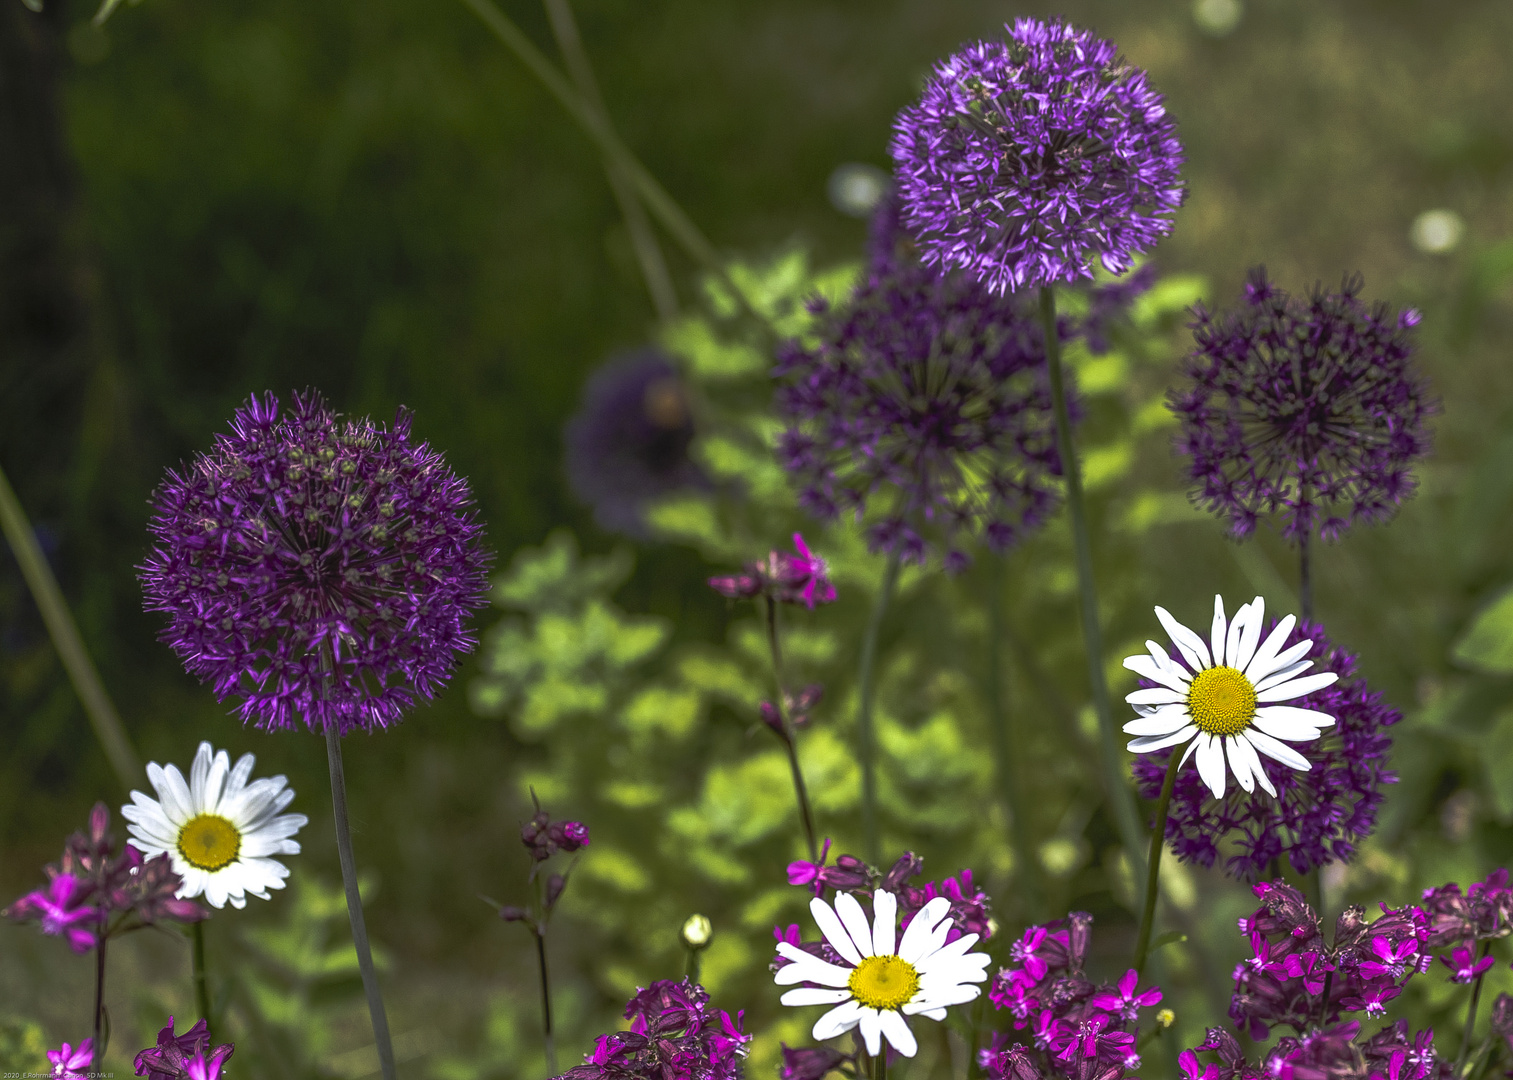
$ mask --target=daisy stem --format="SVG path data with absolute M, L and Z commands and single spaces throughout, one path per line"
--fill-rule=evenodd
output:
M 768 640 L 776 687 L 776 702 L 781 728 L 780 736 L 787 753 L 799 811 L 811 862 L 818 862 L 818 848 L 814 818 L 796 748 L 795 735 L 789 716 L 778 622 L 778 604 L 770 594 L 766 599 Z
M 859 707 L 857 727 L 857 746 L 859 763 L 862 773 L 862 805 L 864 848 L 868 864 L 877 865 L 880 858 L 877 811 L 876 774 L 876 744 L 873 720 L 875 689 L 875 664 L 880 628 L 896 586 L 900 568 L 900 559 L 897 552 L 889 555 L 862 644 L 859 675 Z
M 1462 1045 L 1453 1071 L 1455 1075 L 1460 1076 L 1470 1054 L 1474 1028 L 1485 972 L 1479 972 L 1476 976 L 1467 1009 Z M 1484 959 L 1490 950 L 1491 939 L 1483 941 L 1478 960 Z
M 1147 962 L 1158 894 L 1158 881 L 1166 827 L 1175 780 L 1182 757 L 1175 749 L 1170 752 L 1170 759 L 1158 799 L 1147 864 L 1147 882 L 1143 909 L 1133 965 L 1136 971 L 1143 974 Z
M 1089 532 L 1080 471 L 1065 392 L 1053 288 L 1043 285 L 1040 290 L 1040 312 L 1056 426 L 1058 452 L 1064 474 L 1078 579 L 1081 618 L 1093 705 L 1098 722 L 1100 741 L 1100 762 L 1108 805 L 1137 881 L 1142 862 L 1141 833 L 1132 797 L 1124 779 L 1117 734 L 1114 728 L 1104 670 L 1104 660 Z
M 886 1044 L 880 1047 L 880 1053 L 873 1058 L 874 1067 L 874 1080 L 887 1080 L 887 1058 L 888 1048 Z
M 1005 632 L 1004 594 L 1006 589 L 1006 556 L 999 556 L 994 561 L 989 599 L 989 645 L 987 661 L 987 696 L 999 784 L 1004 811 L 1009 817 L 1017 881 L 1027 909 L 1038 916 L 1040 889 L 1036 862 L 1029 836 L 1027 817 L 1020 794 L 1011 748 L 1013 741 L 1003 695 L 1001 661 Z
M 335 727 L 328 724 L 325 730 L 338 851 L 351 927 L 383 1080 L 396 1080 L 394 1053 L 384 1005 L 378 984 L 364 918 L 350 834 L 340 739 Z
M 193 978 L 197 1003 L 201 1017 L 206 1020 L 207 1024 L 213 1026 L 210 1014 L 210 1002 L 208 990 L 205 953 L 204 920 L 191 923 Z
M 545 943 L 545 925 L 536 927 L 536 938 L 541 989 L 543 1017 L 543 1044 L 548 1076 L 555 1077 L 557 1073 L 551 1006 L 548 965 Z

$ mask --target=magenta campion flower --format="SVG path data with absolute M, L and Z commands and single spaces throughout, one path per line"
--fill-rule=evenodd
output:
M 1451 970 L 1450 980 L 1455 983 L 1469 983 L 1494 965 L 1496 959 L 1490 955 L 1477 959 L 1475 949 L 1469 946 L 1462 946 L 1452 950 L 1450 957 L 1440 956 L 1439 961 Z
M 1332 642 L 1319 624 L 1296 625 L 1283 644 L 1284 650 L 1311 640 L 1312 645 L 1301 659 L 1314 661 L 1311 671 L 1339 673 L 1338 682 L 1287 703 L 1335 717 L 1335 724 L 1316 741 L 1295 747 L 1312 765 L 1308 771 L 1293 770 L 1262 757 L 1262 765 L 1278 796 L 1232 788 L 1217 801 L 1195 770 L 1178 772 L 1166 827 L 1166 840 L 1180 859 L 1211 867 L 1226 836 L 1235 843 L 1224 869 L 1230 876 L 1253 883 L 1266 875 L 1273 860 L 1285 858 L 1298 873 L 1352 857 L 1356 846 L 1373 831 L 1386 786 L 1396 782 L 1396 774 L 1385 767 L 1393 743 L 1387 730 L 1403 717 L 1356 674 L 1357 657 Z M 1132 771 L 1141 796 L 1153 800 L 1160 792 L 1171 749 L 1136 756 Z M 1264 630 L 1269 636 L 1276 620 Z
M 1316 286 L 1307 297 L 1293 297 L 1273 285 L 1260 268 L 1252 271 L 1239 310 L 1213 315 L 1200 304 L 1194 308 L 1194 349 L 1183 362 L 1184 384 L 1170 391 L 1169 406 L 1180 422 L 1175 449 L 1189 460 L 1193 502 L 1226 519 L 1235 537 L 1249 536 L 1262 516 L 1280 515 L 1283 535 L 1296 542 L 1315 532 L 1331 540 L 1357 522 L 1384 522 L 1416 487 L 1411 467 L 1429 451 L 1427 420 L 1438 409 L 1413 361 L 1416 310 L 1394 313 L 1383 303 L 1368 307 L 1359 297 L 1363 279 L 1347 277 L 1337 293 Z
M 972 43 L 936 65 L 919 102 L 898 114 L 890 147 L 906 227 L 918 240 L 922 257 L 929 265 L 966 270 L 996 294 L 1091 277 L 1094 260 L 1121 274 L 1138 254 L 1171 231 L 1173 215 L 1185 197 L 1179 174 L 1184 155 L 1161 95 L 1150 88 L 1145 72 L 1118 57 L 1116 45 L 1062 22 L 1023 18 L 1006 27 L 1007 39 Z
M 170 1016 L 167 1024 L 158 1034 L 155 1045 L 139 1052 L 134 1060 L 135 1075 L 150 1080 L 218 1080 L 224 1063 L 234 1053 L 234 1044 L 223 1044 L 212 1049 L 207 1021 L 203 1017 L 181 1035 L 174 1035 L 174 1018 Z
M 273 394 L 250 397 L 213 448 L 167 478 L 156 494 L 151 530 L 156 544 L 139 570 L 148 609 L 170 615 L 162 637 L 221 700 L 236 700 L 242 720 L 268 730 L 291 729 L 300 721 L 312 731 L 385 728 L 420 698 L 432 698 L 476 639 L 464 624 L 471 611 L 484 605 L 488 561 L 468 484 L 449 469 L 440 453 L 412 437 L 410 415 L 402 409 L 389 430 L 365 420 L 341 420 L 314 392 L 295 395 L 293 408 L 282 416 Z
M 751 1038 L 740 1030 L 743 1012 L 732 1019 L 728 1013 L 711 1009 L 705 989 L 689 981 L 660 980 L 641 990 L 628 1002 L 624 1016 L 631 1021 L 631 1029 L 601 1036 L 584 1063 L 562 1074 L 568 1080 L 739 1080 L 743 1075 L 742 1061 Z
M 1139 979 L 1139 971 L 1130 968 L 1113 989 L 1101 991 L 1092 997 L 1092 1002 L 1097 1008 L 1119 1015 L 1122 1019 L 1132 1021 L 1137 1019 L 1139 1009 L 1150 1007 L 1160 1003 L 1163 997 L 1162 991 L 1154 986 L 1142 992 L 1137 990 Z
M 1410 938 L 1394 943 L 1386 937 L 1372 936 L 1369 947 L 1370 959 L 1359 961 L 1358 970 L 1367 979 L 1382 979 L 1399 980 L 1415 964 L 1414 959 L 1419 951 L 1418 940 Z
M 46 1057 L 52 1068 L 47 1075 L 56 1080 L 80 1080 L 91 1075 L 89 1070 L 94 1063 L 94 1047 L 92 1038 L 87 1038 L 76 1048 L 65 1042 L 57 1049 L 48 1051 Z
M 795 532 L 792 538 L 795 551 L 791 553 L 773 550 L 763 559 L 746 565 L 740 574 L 711 577 L 708 581 L 709 586 L 722 595 L 732 599 L 750 599 L 765 595 L 776 602 L 805 605 L 811 611 L 819 604 L 835 602 L 838 593 L 829 579 L 827 564 L 812 552 L 800 533 Z
M 90 899 L 96 889 L 71 874 L 64 873 L 53 877 L 46 889 L 32 892 L 17 900 L 0 914 L 18 921 L 37 919 L 44 934 L 65 936 L 72 950 L 77 953 L 88 952 L 97 942 L 96 932 L 102 920 L 100 910 Z

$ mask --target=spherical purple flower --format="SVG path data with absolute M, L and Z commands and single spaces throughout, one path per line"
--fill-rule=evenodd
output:
M 1145 73 L 1121 59 L 1114 45 L 1062 22 L 1023 18 L 1006 28 L 1008 40 L 976 42 L 937 64 L 919 103 L 900 112 L 890 148 L 907 227 L 919 240 L 922 257 L 931 265 L 968 270 L 996 294 L 1091 277 L 1095 257 L 1111 272 L 1122 273 L 1137 255 L 1168 233 L 1185 193 L 1178 176 L 1184 156 L 1161 96 L 1149 87 Z
M 673 363 L 658 349 L 647 348 L 610 359 L 592 375 L 584 388 L 579 408 L 565 426 L 566 468 L 570 488 L 578 499 L 593 508 L 596 523 L 602 528 L 640 538 L 649 535 L 643 515 L 646 502 L 680 489 L 706 485 L 706 477 L 688 455 L 695 431 L 689 394 Z
M 889 253 L 839 310 L 814 302 L 819 324 L 814 340 L 787 342 L 779 354 L 777 408 L 787 425 L 779 441 L 779 458 L 800 487 L 799 504 L 824 521 L 845 513 L 870 519 L 869 546 L 911 562 L 924 562 L 931 545 L 940 548 L 946 568 L 958 571 L 968 563 L 963 541 L 979 536 L 991 550 L 1004 551 L 1044 521 L 1057 503 L 1059 466 L 1041 323 L 1022 297 L 998 297 L 963 273 L 938 274 L 894 243 L 897 230 L 883 229 L 873 250 Z M 886 204 L 880 215 L 897 212 Z
M 1313 765 L 1310 771 L 1297 771 L 1263 756 L 1260 764 L 1277 792 L 1275 799 L 1258 788 L 1252 795 L 1235 786 L 1216 801 L 1195 770 L 1180 771 L 1175 782 L 1165 838 L 1179 858 L 1208 867 L 1214 863 L 1222 839 L 1231 836 L 1238 850 L 1224 864 L 1228 875 L 1253 883 L 1266 873 L 1272 860 L 1285 857 L 1298 873 L 1353 856 L 1355 845 L 1373 830 L 1385 785 L 1396 782 L 1396 774 L 1383 767 L 1392 742 L 1386 730 L 1401 719 L 1401 714 L 1355 675 L 1356 656 L 1333 644 L 1318 624 L 1302 624 L 1288 636 L 1284 649 L 1308 639 L 1314 644 L 1301 659 L 1314 661 L 1313 672 L 1338 672 L 1340 680 L 1287 704 L 1323 712 L 1335 718 L 1335 725 L 1314 742 L 1294 747 Z M 1138 756 L 1133 765 L 1136 782 L 1144 798 L 1158 797 L 1172 749 Z
M 420 697 L 432 698 L 476 640 L 464 623 L 470 611 L 484 605 L 488 562 L 468 487 L 427 444 L 412 440 L 410 415 L 402 410 L 388 431 L 366 420 L 341 422 L 318 395 L 308 392 L 281 418 L 275 396 L 251 397 L 210 452 L 169 476 L 157 493 L 151 530 L 157 542 L 140 571 L 148 609 L 167 612 L 171 621 L 161 637 L 180 655 L 189 671 L 212 685 L 219 700 L 237 699 L 243 721 L 268 730 L 293 728 L 298 720 L 314 731 L 386 728 Z
M 1411 330 L 1420 319 L 1412 308 L 1395 315 L 1382 303 L 1370 308 L 1357 297 L 1363 285 L 1360 276 L 1346 278 L 1339 293 L 1316 287 L 1307 298 L 1293 297 L 1270 284 L 1261 268 L 1252 270 L 1240 310 L 1212 316 L 1200 303 L 1194 310 L 1195 349 L 1182 364 L 1189 383 L 1170 392 L 1169 405 L 1181 423 L 1176 449 L 1189 458 L 1194 502 L 1227 519 L 1235 537 L 1249 536 L 1261 515 L 1282 514 L 1284 536 L 1297 542 L 1314 531 L 1331 540 L 1357 521 L 1378 522 L 1388 519 L 1416 486 L 1410 467 L 1429 450 L 1426 419 L 1438 409 L 1414 363 Z

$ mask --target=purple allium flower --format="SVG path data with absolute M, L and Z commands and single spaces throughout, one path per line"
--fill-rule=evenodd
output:
M 742 1012 L 733 1020 L 727 1012 L 713 1010 L 703 988 L 689 981 L 661 980 L 638 992 L 627 1005 L 624 1016 L 632 1022 L 630 1030 L 600 1036 L 593 1052 L 585 1057 L 585 1064 L 571 1069 L 562 1075 L 570 1080 L 740 1080 L 743 1074 L 741 1062 L 751 1037 L 740 1032 Z
M 1281 514 L 1283 536 L 1298 542 L 1313 532 L 1333 540 L 1355 522 L 1385 522 L 1416 486 L 1410 467 L 1429 450 L 1426 421 L 1438 408 L 1411 359 L 1415 348 L 1411 331 L 1421 317 L 1412 308 L 1395 315 L 1383 302 L 1369 308 L 1359 297 L 1361 277 L 1346 278 L 1339 293 L 1316 287 L 1307 298 L 1293 297 L 1272 285 L 1260 268 L 1251 272 L 1240 311 L 1213 316 L 1200 304 L 1194 308 L 1195 349 L 1182 364 L 1187 383 L 1169 393 L 1169 406 L 1181 422 L 1175 448 L 1190 459 L 1193 502 L 1227 519 L 1233 536 L 1250 536 L 1261 515 Z
M 842 307 L 832 310 L 822 299 L 812 302 L 819 321 L 813 340 L 786 342 L 779 351 L 777 409 L 787 426 L 778 443 L 779 459 L 799 486 L 799 504 L 823 521 L 847 514 L 870 518 L 869 547 L 919 564 L 927 557 L 926 529 L 949 570 L 961 570 L 969 561 L 962 542 L 977 536 L 993 551 L 1004 551 L 1043 522 L 1055 506 L 1060 472 L 1042 332 L 1038 316 L 1023 297 L 998 297 L 962 273 L 941 274 L 922 266 L 905 251 L 896 254 L 891 272 L 860 284 Z M 887 202 L 879 215 L 895 211 Z
M 997 294 L 1090 277 L 1095 257 L 1112 273 L 1123 273 L 1136 255 L 1167 234 L 1185 194 L 1178 176 L 1184 156 L 1161 96 L 1149 87 L 1145 72 L 1123 61 L 1114 45 L 1062 22 L 1023 18 L 1006 28 L 1007 40 L 974 42 L 937 65 L 919 103 L 898 114 L 890 147 L 906 226 L 919 240 L 922 258 L 931 265 L 966 269 Z
M 766 596 L 777 602 L 803 605 L 812 610 L 819 604 L 835 602 L 837 595 L 836 589 L 829 579 L 826 562 L 812 553 L 800 533 L 792 534 L 795 550 L 793 554 L 773 550 L 762 560 L 747 564 L 741 574 L 711 577 L 708 581 L 709 586 L 722 595 L 732 599 L 750 599 L 760 596 Z
M 1310 639 L 1314 645 L 1301 659 L 1314 661 L 1313 672 L 1337 672 L 1340 680 L 1287 704 L 1332 715 L 1337 722 L 1316 741 L 1295 747 L 1313 765 L 1309 772 L 1298 771 L 1261 757 L 1262 767 L 1278 793 L 1276 798 L 1235 788 L 1216 801 L 1195 770 L 1178 772 L 1165 835 L 1178 858 L 1208 867 L 1214 864 L 1220 839 L 1231 835 L 1238 843 L 1238 852 L 1226 860 L 1225 871 L 1234 878 L 1254 882 L 1267 873 L 1271 860 L 1285 857 L 1298 873 L 1354 856 L 1355 845 L 1372 832 L 1385 785 L 1396 782 L 1396 774 L 1384 768 L 1392 743 L 1386 729 L 1400 721 L 1402 715 L 1355 675 L 1356 656 L 1333 644 L 1318 624 L 1305 623 L 1293 630 L 1282 647 L 1286 648 Z M 1152 800 L 1159 793 L 1172 749 L 1137 756 L 1132 766 L 1141 795 Z
M 645 539 L 650 534 L 643 516 L 645 503 L 677 490 L 707 486 L 706 477 L 688 455 L 696 431 L 688 391 L 672 361 L 657 348 L 647 348 L 611 358 L 587 380 L 577 411 L 565 426 L 566 470 L 570 488 L 578 499 L 593 508 L 596 523 L 603 529 Z
M 234 1044 L 222 1044 L 212 1050 L 207 1021 L 203 1017 L 181 1035 L 174 1035 L 174 1018 L 170 1016 L 167 1024 L 158 1034 L 155 1046 L 140 1051 L 134 1061 L 135 1074 L 148 1080 L 218 1080 L 223 1064 L 234 1053 Z
M 49 1050 L 46 1055 L 52 1068 L 48 1076 L 57 1080 L 76 1080 L 90 1076 L 90 1068 L 94 1063 L 93 1038 L 87 1038 L 76 1048 L 65 1042 L 56 1050 Z
M 172 616 L 164 635 L 191 673 L 212 684 L 218 699 L 238 698 L 242 720 L 268 730 L 291 729 L 300 720 L 312 731 L 384 728 L 397 722 L 418 697 L 432 698 L 476 640 L 464 624 L 469 612 L 484 605 L 488 562 L 468 487 L 428 444 L 412 440 L 410 415 L 401 409 L 390 431 L 364 420 L 340 422 L 319 395 L 307 392 L 282 419 L 275 396 L 251 397 L 213 448 L 159 487 L 151 529 L 158 543 L 140 570 L 148 607 Z

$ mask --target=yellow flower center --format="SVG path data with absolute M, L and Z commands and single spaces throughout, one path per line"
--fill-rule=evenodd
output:
M 180 829 L 177 845 L 180 854 L 194 867 L 211 872 L 219 871 L 236 860 L 240 849 L 241 835 L 234 825 L 224 817 L 211 814 L 200 814 L 189 821 Z
M 1187 700 L 1193 721 L 1200 730 L 1213 735 L 1234 735 L 1244 730 L 1255 717 L 1257 696 L 1254 686 L 1240 671 L 1228 666 L 1216 666 L 1201 671 L 1193 678 Z
M 848 981 L 848 986 L 854 998 L 863 1005 L 876 1009 L 897 1009 L 912 1000 L 919 988 L 919 975 L 914 966 L 896 955 L 877 955 L 864 958 L 853 971 Z

